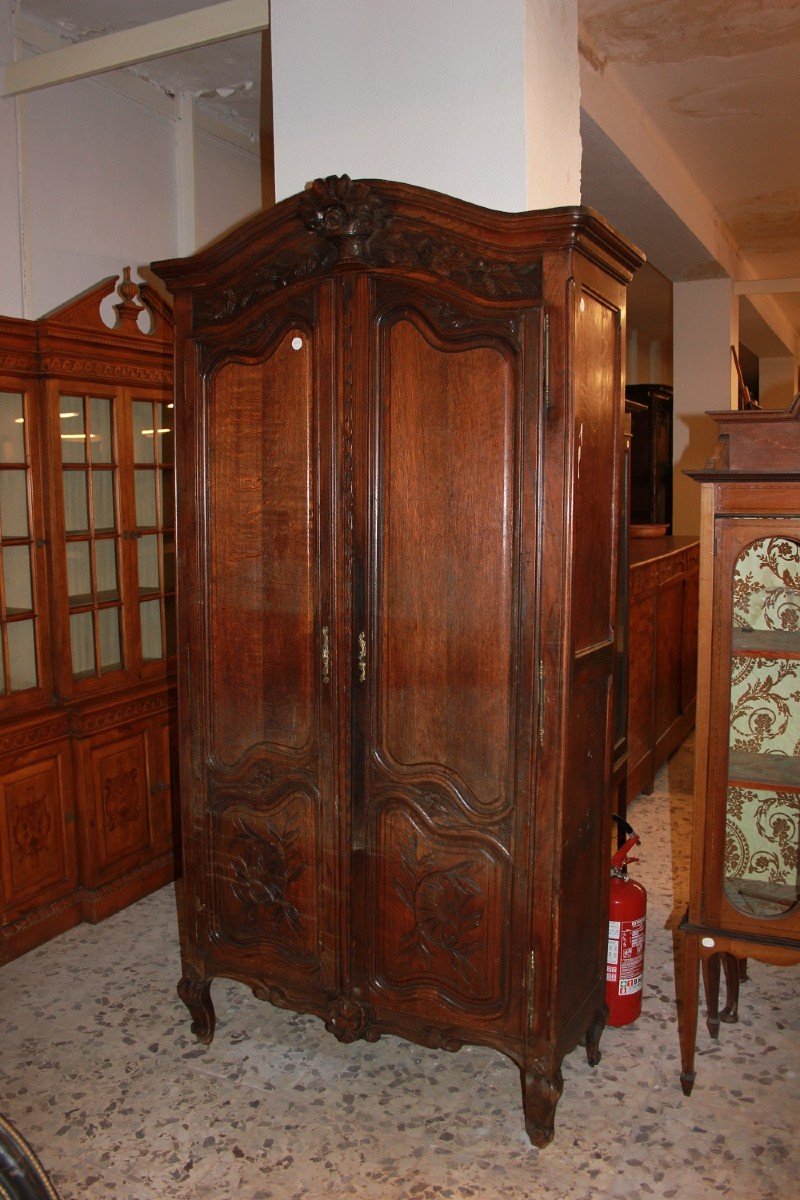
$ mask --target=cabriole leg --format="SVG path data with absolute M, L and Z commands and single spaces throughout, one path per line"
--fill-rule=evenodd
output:
M 524 1110 L 526 1130 L 532 1143 L 539 1148 L 545 1147 L 552 1141 L 554 1134 L 554 1119 L 555 1111 L 563 1090 L 563 1077 L 559 1064 L 548 1058 L 537 1060 L 521 1071 Z
M 607 1021 L 609 1012 L 608 1005 L 604 1001 L 596 1011 L 593 1019 L 586 1032 L 585 1044 L 587 1060 L 590 1066 L 594 1067 L 598 1065 L 602 1056 L 599 1047 L 599 1042 Z
M 178 995 L 188 1009 L 192 1018 L 191 1031 L 201 1043 L 210 1044 L 213 1038 L 215 1025 L 215 1013 L 210 994 L 212 980 L 201 977 L 193 973 L 187 973 L 181 979 L 177 987 Z

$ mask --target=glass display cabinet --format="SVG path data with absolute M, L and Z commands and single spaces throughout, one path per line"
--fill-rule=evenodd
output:
M 681 926 L 684 965 L 681 1087 L 688 1096 L 693 1086 L 698 1004 L 698 966 L 702 962 L 711 1036 L 717 1036 L 720 1022 L 737 1019 L 739 981 L 748 958 L 781 965 L 800 962 L 800 399 L 787 411 L 714 412 L 719 438 L 715 454 L 704 470 L 690 474 L 702 484 L 700 623 L 695 799 L 689 909 Z M 729 988 L 724 1009 L 718 1010 L 721 967 Z
M 0 961 L 7 960 L 82 919 L 98 920 L 167 881 L 173 874 L 170 729 L 173 706 L 175 569 L 172 372 L 172 323 L 170 309 L 151 289 L 133 284 L 126 269 L 113 306 L 116 279 L 107 279 L 37 322 L 0 318 L 0 862 Z M 101 316 L 101 305 L 110 309 L 111 328 Z

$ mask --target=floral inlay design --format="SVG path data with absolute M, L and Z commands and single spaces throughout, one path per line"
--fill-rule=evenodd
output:
M 738 628 L 749 630 L 777 630 L 800 632 L 800 543 L 786 538 L 765 538 L 753 543 L 739 557 L 736 564 L 733 587 L 734 625 Z
M 796 885 L 800 866 L 800 794 L 769 789 L 750 789 L 731 786 L 728 790 L 725 859 L 725 873 L 728 878 L 760 878 L 766 881 Z
M 113 832 L 120 828 L 124 828 L 137 820 L 140 812 L 138 780 L 138 769 L 133 767 L 105 780 L 103 787 L 103 809 L 108 830 Z
M 271 918 L 274 931 L 288 930 L 295 934 L 301 932 L 302 924 L 299 910 L 289 898 L 289 889 L 302 873 L 304 865 L 298 846 L 299 830 L 286 827 L 281 833 L 268 825 L 261 833 L 255 830 L 242 818 L 235 821 L 236 836 L 233 840 L 231 863 L 232 878 L 231 887 L 234 895 L 244 908 L 244 923 L 251 927 L 266 917 Z
M 38 865 L 39 856 L 46 850 L 52 826 L 52 819 L 44 796 L 36 796 L 33 786 L 29 786 L 26 790 L 25 800 L 15 806 L 11 820 L 12 837 L 21 857 L 31 859 L 34 866 Z
M 759 655 L 734 654 L 732 658 L 731 689 L 730 742 L 731 750 L 755 753 L 775 753 L 792 756 L 800 755 L 800 660 Z
M 415 836 L 403 848 L 401 855 L 402 872 L 393 879 L 395 890 L 414 918 L 413 928 L 400 938 L 400 949 L 407 957 L 417 956 L 426 966 L 442 954 L 466 984 L 474 982 L 477 972 L 472 957 L 484 947 L 476 931 L 483 920 L 485 909 L 480 887 L 471 876 L 473 865 L 471 861 L 463 861 L 445 869 L 435 869 L 433 853 L 420 854 Z

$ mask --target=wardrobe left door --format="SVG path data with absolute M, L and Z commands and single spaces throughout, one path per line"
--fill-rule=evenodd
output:
M 277 1002 L 318 1011 L 338 981 L 339 907 L 330 899 L 337 893 L 341 819 L 335 741 L 336 618 L 332 578 L 333 410 L 332 287 L 324 283 L 262 311 L 247 327 L 214 332 L 196 345 L 203 400 L 197 413 L 187 412 L 182 460 L 186 479 L 201 479 L 201 487 L 179 497 L 182 567 L 181 628 L 189 658 L 189 753 L 192 775 L 183 824 L 186 849 L 187 897 L 195 897 L 202 916 L 195 927 L 205 975 L 241 978 Z

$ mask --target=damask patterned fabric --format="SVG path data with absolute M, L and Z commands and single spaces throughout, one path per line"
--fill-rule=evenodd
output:
M 753 782 L 769 778 L 771 764 L 747 757 L 776 756 L 774 786 L 755 787 L 732 783 L 728 788 L 725 855 L 725 873 L 733 903 L 755 913 L 781 911 L 797 900 L 800 865 L 800 543 L 783 537 L 756 540 L 739 556 L 734 574 L 734 630 L 742 631 L 732 655 L 730 732 L 731 774 L 739 779 L 755 776 Z M 776 633 L 776 652 L 762 639 L 748 649 L 746 633 Z M 784 635 L 798 633 L 797 652 Z

